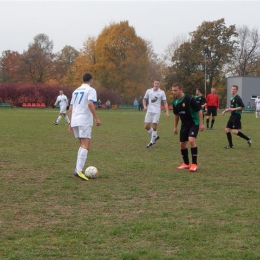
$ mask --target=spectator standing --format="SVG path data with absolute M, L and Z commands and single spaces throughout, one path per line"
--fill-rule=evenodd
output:
M 138 110 L 141 111 L 143 110 L 143 99 L 141 95 L 138 100 Z
M 134 109 L 136 109 L 137 111 L 138 107 L 138 101 L 136 97 L 133 103 Z

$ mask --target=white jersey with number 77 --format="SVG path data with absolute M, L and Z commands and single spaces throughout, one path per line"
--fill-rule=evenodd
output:
M 70 105 L 72 106 L 71 127 L 80 126 L 84 126 L 89 125 L 93 126 L 93 116 L 88 106 L 88 101 L 92 101 L 94 103 L 98 102 L 97 101 L 97 95 L 96 90 L 89 85 L 87 84 L 83 84 L 73 92 Z

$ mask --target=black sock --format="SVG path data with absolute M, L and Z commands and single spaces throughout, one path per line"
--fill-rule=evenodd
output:
M 213 126 L 215 121 L 216 120 L 212 119 L 211 124 L 211 128 L 213 128 Z
M 232 141 L 232 137 L 230 132 L 229 132 L 227 133 L 226 133 L 229 144 L 230 148 L 231 147 L 233 146 Z
M 242 138 L 243 138 L 247 140 L 251 139 L 242 133 L 243 132 L 238 131 L 237 135 Z
M 192 160 L 192 164 L 197 164 L 197 163 L 198 148 L 197 147 L 193 147 L 192 149 L 191 147 Z
M 189 163 L 188 153 L 188 149 L 186 147 L 185 149 L 181 149 L 181 152 L 184 163 L 188 165 Z
M 209 119 L 206 119 L 207 128 L 209 128 Z

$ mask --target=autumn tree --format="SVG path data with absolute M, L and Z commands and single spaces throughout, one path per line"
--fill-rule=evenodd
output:
M 159 57 L 158 54 L 155 53 L 152 43 L 150 41 L 146 41 L 148 56 L 149 63 L 148 76 L 148 86 L 146 87 L 152 86 L 153 82 L 155 79 L 159 79 L 160 80 L 162 84 L 161 83 L 162 88 L 164 84 L 163 79 L 164 81 L 164 73 L 165 67 L 166 69 L 165 63 L 162 58 Z
M 180 45 L 180 46 L 174 53 L 173 60 L 173 66 L 170 67 L 167 76 L 167 86 L 169 87 L 175 81 L 180 81 L 184 84 L 185 88 L 190 94 L 194 93 L 194 89 L 197 87 L 203 87 L 205 83 L 205 78 L 207 83 L 206 90 L 208 94 L 210 87 L 216 87 L 223 84 L 224 71 L 225 67 L 230 61 L 234 50 L 236 33 L 234 24 L 228 27 L 225 24 L 224 19 L 220 19 L 212 22 L 204 22 L 198 27 L 196 31 L 190 33 L 190 40 Z
M 21 72 L 24 76 L 24 82 L 32 83 L 36 84 L 41 84 L 47 82 L 53 77 L 54 73 L 54 60 L 55 56 L 53 53 L 53 41 L 49 40 L 48 36 L 44 34 L 40 34 L 34 37 L 34 42 L 30 44 L 28 50 L 23 53 L 21 60 Z
M 96 38 L 94 37 L 88 37 L 86 41 L 85 41 L 83 45 L 83 49 L 80 51 L 75 60 L 71 67 L 70 66 L 64 79 L 64 82 L 71 85 L 75 87 L 82 83 L 82 75 L 86 72 L 90 72 L 95 80 L 95 87 L 98 86 L 98 80 L 96 76 L 96 68 L 95 70 L 96 62 L 96 53 L 95 55 Z
M 55 74 L 54 76 L 57 81 L 58 82 L 62 84 L 70 84 L 71 78 L 71 72 L 74 71 L 70 68 L 74 65 L 74 63 L 79 54 L 79 50 L 78 52 L 74 47 L 66 45 L 56 56 L 55 63 Z
M 180 46 L 180 45 L 184 44 L 184 43 L 189 41 L 186 36 L 182 35 L 179 35 L 166 47 L 165 52 L 163 55 L 163 59 L 166 63 L 167 64 L 172 65 L 173 61 L 173 59 L 172 61 L 175 52 Z
M 125 96 L 131 98 L 144 92 L 147 84 L 148 78 L 149 61 L 146 42 L 141 38 L 137 36 L 134 28 L 128 25 L 128 20 L 117 24 L 113 23 L 103 29 L 100 35 L 97 37 L 95 49 L 95 66 L 96 76 L 102 86 L 107 87 L 105 88 L 116 90 Z
M 246 26 L 242 26 L 237 29 L 238 34 L 236 48 L 234 53 L 233 58 L 229 66 L 229 71 L 231 75 L 240 76 L 255 76 L 259 75 L 260 69 L 260 41 L 259 32 L 257 28 L 251 30 Z
M 18 52 L 7 50 L 2 53 L 2 56 L 0 60 L 0 82 L 10 82 L 15 83 L 19 82 L 20 78 L 19 68 L 21 56 Z

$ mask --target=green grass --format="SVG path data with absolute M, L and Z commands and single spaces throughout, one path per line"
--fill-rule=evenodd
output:
M 98 111 L 102 123 L 101 127 L 94 127 L 91 148 L 86 166 L 93 165 L 99 169 L 99 175 L 97 179 L 84 182 L 74 178 L 73 173 L 78 146 L 78 141 L 67 130 L 64 118 L 58 126 L 51 124 L 57 117 L 58 111 L 51 109 L 0 109 L 0 153 L 0 172 L 1 176 L 0 189 L 0 260 L 49 259 L 102 260 L 130 260 L 211 259 L 232 260 L 245 259 L 252 260 L 260 259 L 260 189 L 259 160 L 260 140 L 259 131 L 260 121 L 251 113 L 245 113 L 242 117 L 243 132 L 252 137 L 253 144 L 250 149 L 245 140 L 233 135 L 235 149 L 229 150 L 222 149 L 227 143 L 224 129 L 229 115 L 216 117 L 215 130 L 200 132 L 197 141 L 199 170 L 195 173 L 175 170 L 181 162 L 178 137 L 173 135 L 173 116 L 167 120 L 162 113 L 158 129 L 160 139 L 152 149 L 145 149 L 150 137 L 143 128 L 144 112 L 130 110 Z

